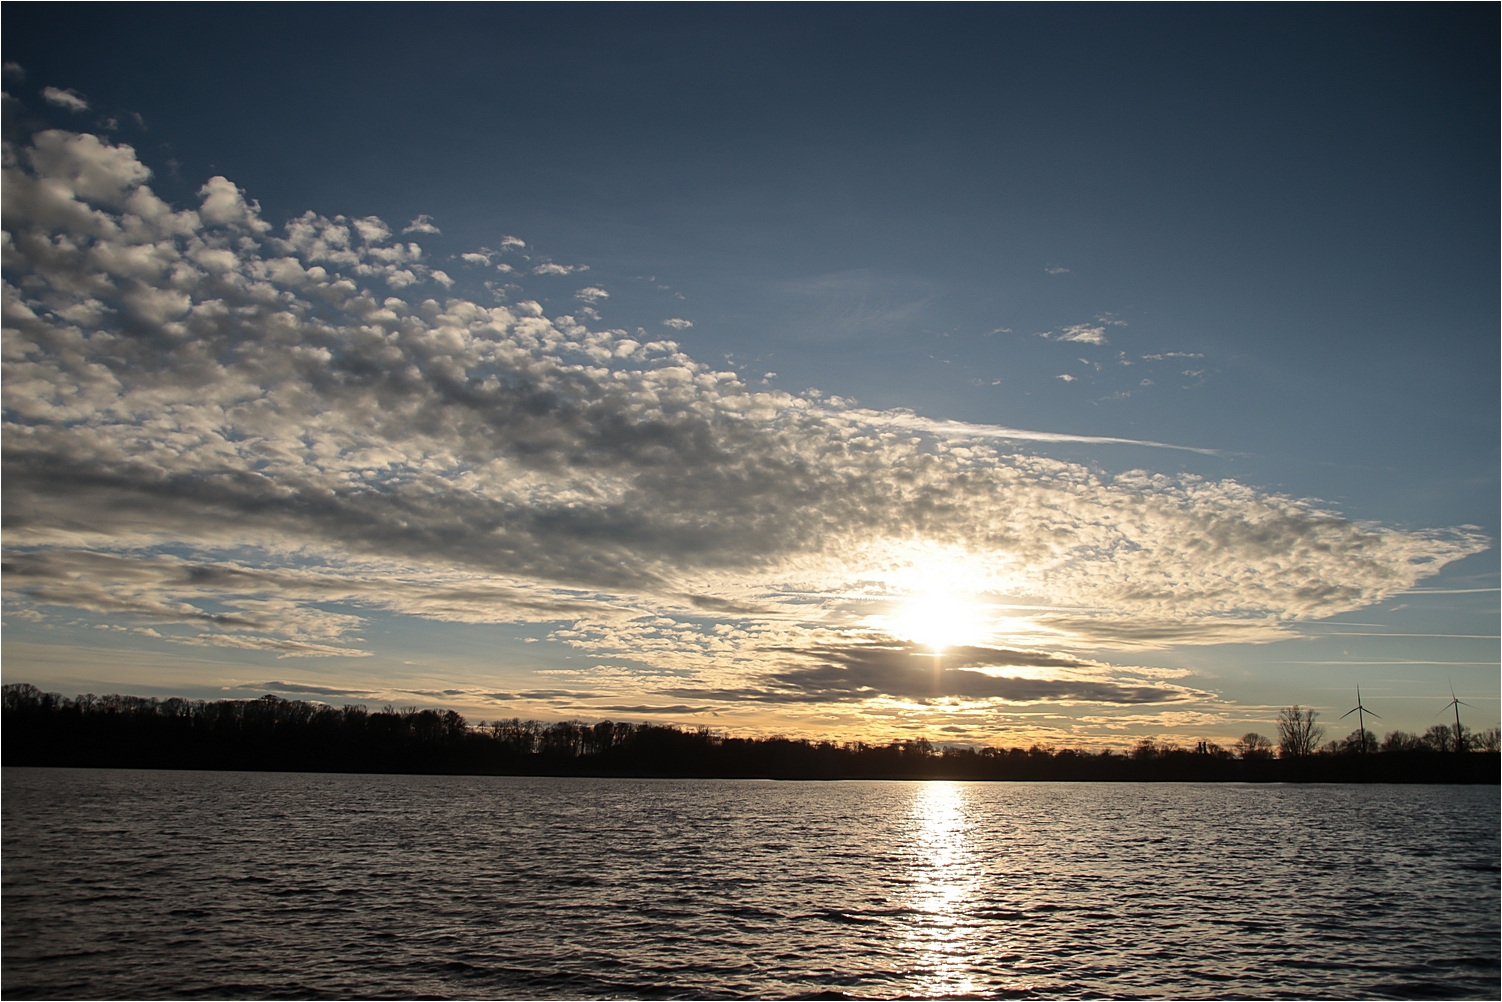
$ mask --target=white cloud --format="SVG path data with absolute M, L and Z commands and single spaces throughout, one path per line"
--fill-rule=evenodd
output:
M 170 642 L 194 646 L 233 648 L 276 652 L 279 659 L 305 657 L 370 657 L 372 652 L 329 645 L 264 637 L 247 637 L 217 634 L 202 634 L 192 637 L 167 637 Z
M 1057 340 L 1098 345 L 1103 345 L 1107 343 L 1103 326 L 1092 326 L 1084 324 L 1078 324 L 1065 327 L 1055 336 Z
M 490 262 L 490 254 L 485 252 L 467 252 L 460 255 L 461 260 L 469 264 L 480 265 L 488 265 Z
M 508 249 L 514 248 L 519 250 L 524 249 L 526 245 L 524 241 L 514 236 L 504 235 L 500 242 L 501 249 L 504 251 Z
M 416 233 L 435 235 L 440 234 L 441 230 L 436 226 L 432 216 L 423 213 L 414 219 L 402 230 L 403 234 Z
M 222 176 L 214 176 L 198 191 L 204 200 L 198 212 L 205 223 L 216 226 L 243 226 L 248 229 L 263 232 L 270 229 L 270 225 L 259 219 L 259 204 L 255 202 L 246 202 L 242 190 Z
M 89 110 L 90 106 L 85 98 L 72 89 L 61 89 L 47 85 L 42 92 L 43 98 L 49 103 L 76 113 Z
M 1049 266 L 1044 269 L 1049 275 L 1056 275 L 1070 273 L 1071 269 L 1061 266 Z
M 364 242 L 373 244 L 384 242 L 392 235 L 392 231 L 381 219 L 373 216 L 351 220 L 351 224 Z
M 26 74 L 24 69 L 20 64 L 13 62 L 5 62 L 0 69 L 0 73 L 7 79 L 20 81 L 25 79 Z
M 693 327 L 693 322 L 680 318 L 670 318 L 662 321 L 663 325 L 677 330 L 681 330 Z
M 1066 652 L 1085 643 L 1136 648 L 1286 637 L 1289 623 L 1362 607 L 1399 593 L 1488 542 L 1472 528 L 1405 533 L 1356 524 L 1314 503 L 1260 492 L 1234 482 L 1136 472 L 1114 476 L 1059 460 L 998 450 L 998 440 L 1113 441 L 941 422 L 752 387 L 683 354 L 677 344 L 546 317 L 535 299 L 502 306 L 373 291 L 443 281 L 414 243 L 380 247 L 355 239 L 362 221 L 305 213 L 274 234 L 253 201 L 224 177 L 208 181 L 200 209 L 175 211 L 153 195 L 131 148 L 52 131 L 5 168 L 3 445 L 7 611 L 61 606 L 177 631 L 171 642 L 244 648 L 289 657 L 362 657 L 358 632 L 374 609 L 452 622 L 558 622 L 554 636 L 591 654 L 641 665 L 638 683 L 601 698 L 787 701 L 922 700 L 1181 701 L 1187 691 Z M 1049 674 L 997 682 L 981 661 L 920 690 L 855 595 L 898 595 L 932 577 L 1014 604 L 1005 657 Z
M 1076 377 L 1070 374 L 1061 374 L 1055 377 L 1066 382 L 1071 382 L 1076 380 Z
M 589 270 L 588 265 L 562 265 L 550 262 L 545 262 L 535 266 L 531 272 L 536 275 L 565 275 Z
M 33 136 L 33 144 L 26 152 L 26 158 L 36 175 L 17 175 L 17 183 L 29 196 L 36 181 L 50 182 L 46 196 L 47 207 L 34 203 L 19 207 L 22 212 L 38 214 L 52 222 L 62 223 L 56 209 L 64 203 L 75 204 L 74 200 L 98 203 L 123 209 L 127 197 L 150 177 L 151 172 L 137 160 L 133 148 L 125 145 L 110 146 L 92 135 L 78 135 L 59 130 L 48 130 Z
M 609 297 L 609 293 L 605 290 L 601 288 L 592 286 L 580 289 L 575 292 L 575 298 L 593 304 Z

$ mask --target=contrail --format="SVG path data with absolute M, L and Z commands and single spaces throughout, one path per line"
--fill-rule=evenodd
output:
M 870 425 L 900 428 L 953 438 L 984 438 L 1069 443 L 1125 445 L 1186 451 L 1204 455 L 1219 456 L 1224 454 L 1222 450 L 1192 447 L 1154 441 L 1102 436 L 1090 436 L 1051 432 L 1026 430 L 948 420 L 930 419 L 911 414 L 870 412 L 858 413 L 861 421 Z

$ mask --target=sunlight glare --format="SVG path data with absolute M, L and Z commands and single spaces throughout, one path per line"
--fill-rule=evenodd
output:
M 908 946 L 917 954 L 918 997 L 950 997 L 970 995 L 978 989 L 974 974 L 974 949 L 977 927 L 970 908 L 982 882 L 983 870 L 972 846 L 971 806 L 968 793 L 961 784 L 950 782 L 926 782 L 918 785 L 912 806 L 915 856 L 909 873 L 914 892 L 911 902 L 916 918 L 907 930 Z
M 937 654 L 950 647 L 973 645 L 985 642 L 988 632 L 983 608 L 971 597 L 953 589 L 933 588 L 913 595 L 904 602 L 890 621 L 890 627 L 897 636 L 932 649 Z

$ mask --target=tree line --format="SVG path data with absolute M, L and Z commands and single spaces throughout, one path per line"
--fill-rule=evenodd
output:
M 1406 735 L 1396 731 L 1379 743 L 1368 734 L 1322 745 L 1315 712 L 1292 706 L 1280 716 L 1280 741 L 1249 733 L 1228 749 L 1204 740 L 1189 748 L 1145 740 L 1128 753 L 1061 748 L 942 747 L 922 738 L 881 744 L 729 736 L 698 728 L 648 723 L 500 720 L 472 725 L 454 710 L 338 707 L 268 695 L 255 699 L 197 701 L 116 695 L 67 698 L 25 683 L 3 686 L 3 752 L 6 765 L 452 774 L 637 776 L 807 779 L 963 779 L 986 780 L 1498 783 L 1498 732 Z

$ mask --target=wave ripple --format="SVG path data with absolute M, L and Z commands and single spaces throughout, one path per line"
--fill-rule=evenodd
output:
M 856 782 L 810 783 L 3 769 L 3 990 L 8 998 L 119 997 L 735 998 L 1164 998 L 1493 998 L 1499 995 L 1499 803 L 1495 787 L 1334 787 Z

